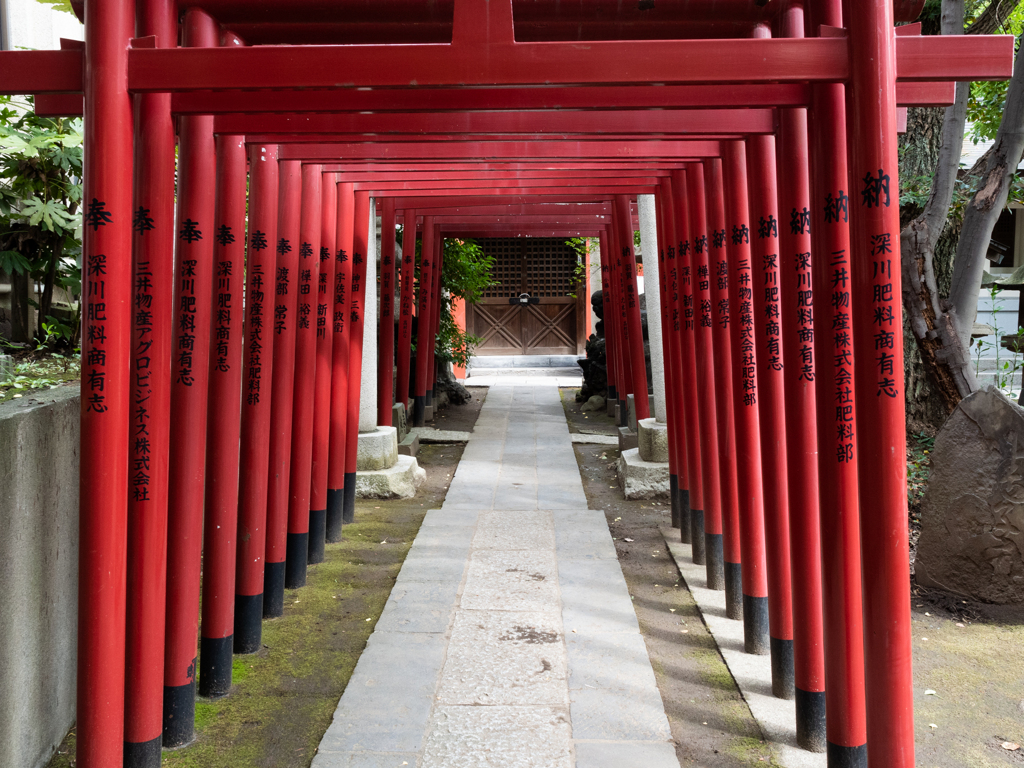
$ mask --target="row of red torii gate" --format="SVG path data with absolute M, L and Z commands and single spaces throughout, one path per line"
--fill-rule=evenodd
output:
M 261 618 L 280 614 L 284 586 L 298 586 L 352 513 L 362 338 L 379 320 L 379 425 L 391 424 L 392 384 L 420 421 L 430 390 L 444 237 L 585 236 L 600 241 L 611 397 L 634 396 L 638 418 L 649 416 L 632 243 L 632 197 L 655 195 L 662 313 L 674 523 L 744 626 L 748 652 L 771 653 L 775 694 L 795 701 L 800 743 L 829 755 L 829 765 L 905 768 L 914 765 L 896 136 L 905 107 L 952 104 L 954 80 L 1005 79 L 1012 70 L 1012 37 L 924 37 L 913 23 L 923 0 L 666 0 L 563 2 L 552 0 L 86 0 L 86 41 L 55 52 L 0 52 L 0 93 L 34 93 L 39 114 L 85 114 L 86 138 L 77 764 L 83 768 L 160 765 L 160 748 L 191 740 L 198 657 L 202 695 L 222 695 L 230 684 L 231 654 L 258 650 Z M 362 316 L 368 253 L 377 214 L 382 218 L 379 319 Z M 413 315 L 418 317 L 416 375 L 409 370 Z M 395 223 L 407 227 L 401 255 L 393 253 Z

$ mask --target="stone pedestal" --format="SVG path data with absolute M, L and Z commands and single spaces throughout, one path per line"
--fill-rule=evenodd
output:
M 415 457 L 401 455 L 397 457 L 395 465 L 388 469 L 356 473 L 356 497 L 361 498 L 377 498 L 381 499 L 400 498 L 412 498 L 418 488 L 426 480 L 426 471 L 419 467 Z
M 667 424 L 659 423 L 654 417 L 638 421 L 638 445 L 640 457 L 646 462 L 667 463 L 669 459 L 668 438 Z
M 369 471 L 386 469 L 394 466 L 398 456 L 398 448 L 397 429 L 393 427 L 376 427 L 374 431 L 361 433 L 358 437 L 357 458 L 357 471 Z
M 618 427 L 618 443 L 620 451 L 624 451 L 638 448 L 638 434 L 627 427 Z
M 392 410 L 392 423 L 397 430 L 397 438 L 400 444 L 405 439 L 409 431 L 407 416 L 406 411 L 403 405 L 399 403 L 394 403 Z
M 623 452 L 619 459 L 617 469 L 619 484 L 627 499 L 647 499 L 670 500 L 670 487 L 668 467 L 667 463 L 644 461 L 639 454 L 639 449 L 634 448 Z
M 427 476 L 412 455 L 400 455 L 397 437 L 398 432 L 395 427 L 377 427 L 371 432 L 361 433 L 358 438 L 356 483 L 355 494 L 357 498 L 410 498 Z
M 417 456 L 420 445 L 419 436 L 414 433 L 409 433 L 398 445 L 398 455 Z

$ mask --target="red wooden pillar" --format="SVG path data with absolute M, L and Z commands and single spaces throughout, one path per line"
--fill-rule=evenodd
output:
M 202 696 L 214 698 L 227 694 L 231 684 L 232 670 L 236 543 L 239 496 L 239 447 L 242 376 L 242 326 L 246 207 L 247 163 L 244 136 L 222 135 L 216 138 L 217 164 L 217 197 L 213 231 L 214 245 L 213 315 L 209 381 L 209 402 L 215 404 L 208 421 L 207 442 L 206 512 L 204 535 L 199 691 Z
M 786 417 L 794 624 L 794 643 L 797 743 L 807 750 L 821 752 L 826 750 L 820 534 L 818 495 L 815 390 L 813 294 L 811 279 L 810 199 L 806 108 L 781 110 L 778 166 L 780 226 L 780 278 Z M 803 36 L 803 15 L 801 6 L 789 6 L 781 19 L 786 37 Z
M 434 414 L 434 391 L 436 384 L 436 343 L 440 325 L 442 280 L 444 256 L 443 240 L 439 224 L 435 224 L 434 251 L 434 265 L 431 298 L 432 311 L 431 316 L 431 330 L 429 338 L 428 384 L 426 405 L 432 409 L 431 413 Z
M 629 351 L 630 339 L 624 289 L 624 268 L 621 257 L 622 225 L 617 214 L 613 215 L 609 241 L 610 248 L 608 261 L 611 310 L 610 320 L 615 326 L 614 346 L 617 377 L 617 402 L 619 409 L 618 426 L 626 426 L 628 419 L 628 395 L 633 392 L 633 374 Z
M 310 527 L 310 489 L 312 462 L 314 408 L 316 387 L 318 282 L 320 270 L 321 196 L 322 173 L 320 165 L 306 164 L 301 169 L 301 201 L 298 270 L 294 284 L 298 293 L 296 323 L 296 351 L 292 417 L 288 520 L 286 555 L 285 588 L 292 589 L 305 586 Z
M 792 600 L 788 472 L 782 344 L 779 281 L 778 203 L 774 137 L 760 135 L 747 138 L 747 152 L 752 248 L 758 403 L 760 428 L 766 548 L 769 554 L 768 562 L 769 612 L 773 695 L 782 698 L 794 698 L 794 680 Z
M 277 241 L 279 170 L 277 146 L 251 145 L 250 150 L 250 188 L 248 254 L 246 269 L 243 392 L 242 399 L 240 477 L 234 619 L 234 653 L 254 653 L 261 647 L 267 498 L 272 395 L 273 351 L 274 340 L 273 325 L 274 280 L 276 265 L 274 245 Z
M 737 451 L 733 394 L 734 389 L 731 328 L 735 316 L 730 307 L 729 268 L 722 162 L 721 158 L 710 158 L 704 162 L 708 235 L 708 261 L 712 305 L 715 395 L 718 436 L 724 569 L 727 617 L 738 620 L 743 619 L 743 590 L 740 537 L 739 498 L 737 471 Z
M 851 268 L 855 356 L 862 362 L 855 371 L 855 381 L 859 454 L 859 494 L 864 503 L 861 516 L 868 751 L 870 766 L 904 768 L 914 765 L 911 639 L 910 628 L 908 534 L 906 516 L 905 405 L 902 387 L 903 356 L 900 300 L 898 167 L 895 86 L 896 69 L 892 5 L 884 0 L 866 0 L 844 14 L 850 36 L 851 72 L 848 101 L 849 177 L 853 181 L 851 227 L 852 251 Z
M 135 97 L 135 189 L 132 216 L 133 283 L 134 304 L 125 310 L 133 313 L 131 374 L 130 458 L 128 510 L 127 613 L 124 742 L 124 764 L 130 768 L 158 768 L 161 757 L 164 639 L 166 584 L 167 514 L 174 221 L 175 134 L 170 109 L 170 94 L 140 94 Z M 177 45 L 176 7 L 167 0 L 138 2 L 137 35 L 154 37 L 161 48 Z M 83 514 L 87 507 L 84 495 L 81 500 Z
M 402 264 L 400 294 L 400 317 L 398 331 L 398 345 L 396 359 L 396 373 L 397 381 L 395 387 L 396 399 L 408 413 L 410 381 L 412 325 L 414 302 L 416 227 L 416 212 L 412 210 L 405 210 L 403 216 Z
M 337 206 L 337 174 L 322 174 L 321 181 L 320 262 L 317 288 L 316 353 L 314 396 L 313 446 L 312 455 L 310 494 L 308 564 L 323 563 L 325 553 L 328 475 L 330 456 L 331 396 L 333 365 L 333 334 L 331 318 L 333 285 L 335 280 L 335 257 Z
M 215 186 L 215 150 L 212 115 L 181 118 L 179 137 L 178 208 L 173 317 L 171 416 L 169 479 L 167 613 L 164 677 L 164 747 L 184 746 L 193 739 L 202 544 L 210 342 L 212 305 Z M 183 43 L 195 47 L 215 47 L 220 43 L 217 23 L 204 12 L 193 9 L 186 12 L 183 25 Z
M 423 221 L 418 300 L 417 323 L 417 347 L 413 414 L 412 425 L 419 427 L 424 425 L 428 374 L 427 367 L 429 360 L 428 346 L 430 342 L 430 332 L 432 308 L 430 298 L 435 262 L 435 253 L 434 242 L 436 235 L 433 216 L 425 216 Z
M 360 401 L 367 263 L 369 248 L 368 238 L 372 212 L 368 192 L 360 191 L 355 193 L 353 212 L 352 269 L 349 310 L 350 331 L 349 348 L 349 377 L 345 464 L 345 490 L 344 523 L 354 522 L 355 491 L 359 426 L 359 409 Z
M 683 429 L 679 421 L 681 394 L 677 371 L 676 357 L 679 328 L 677 303 L 674 299 L 674 292 L 679 290 L 671 273 L 675 271 L 675 235 L 674 224 L 667 212 L 671 210 L 671 182 L 666 178 L 661 181 L 655 200 L 658 243 L 660 313 L 662 320 L 662 338 L 665 384 L 666 424 L 669 454 L 670 498 L 673 528 L 680 528 L 684 514 L 682 501 L 686 492 L 685 459 L 684 447 L 681 438 Z M 685 511 L 687 527 L 689 523 L 688 507 Z
M 681 384 L 681 404 L 685 428 L 686 456 L 686 471 L 689 488 L 689 526 L 681 529 L 681 542 L 690 544 L 694 564 L 705 564 L 706 558 L 703 534 L 703 485 L 700 434 L 699 408 L 696 380 L 695 321 L 692 259 L 686 179 L 685 171 L 672 171 L 673 213 L 676 236 L 676 269 L 672 279 L 678 279 L 678 296 L 680 331 L 678 338 L 679 356 L 679 380 Z
M 618 382 L 619 370 L 617 364 L 617 349 L 615 324 L 612 312 L 611 291 L 612 272 L 610 263 L 611 241 L 611 231 L 604 229 L 599 232 L 599 257 L 602 276 L 602 324 L 605 341 L 607 381 L 607 399 L 610 414 L 618 395 Z
M 347 482 L 347 440 L 349 404 L 348 400 L 351 381 L 358 390 L 358 380 L 351 377 L 349 351 L 351 334 L 350 311 L 350 288 L 353 272 L 352 258 L 354 211 L 354 185 L 350 183 L 338 183 L 337 188 L 335 275 L 334 287 L 331 416 L 326 527 L 327 542 L 341 541 Z M 358 430 L 358 423 L 350 428 Z
M 392 410 L 394 402 L 394 362 L 395 321 L 394 314 L 395 276 L 395 198 L 385 197 L 382 202 L 380 297 L 380 319 L 378 333 L 378 385 L 377 402 L 378 408 L 377 423 L 381 426 L 392 426 Z
M 745 149 L 742 141 L 723 142 L 723 167 L 725 178 L 725 201 L 730 271 L 730 306 L 732 310 L 732 347 L 734 378 L 735 441 L 738 470 L 739 511 L 741 524 L 743 616 L 746 652 L 757 654 L 769 654 L 769 608 L 765 537 L 761 450 L 759 423 L 756 336 L 754 318 L 754 292 L 757 288 L 752 262 Z
M 266 524 L 266 556 L 264 569 L 263 618 L 273 618 L 283 615 L 287 543 L 293 402 L 295 375 L 297 316 L 299 289 L 300 244 L 299 240 L 302 182 L 301 161 L 288 160 L 279 162 L 278 238 L 275 244 L 277 259 L 274 278 L 275 298 L 273 323 L 274 347 L 273 390 L 271 418 Z
M 705 196 L 702 164 L 691 164 L 686 169 L 688 191 L 690 234 L 693 247 L 693 291 L 695 315 L 695 369 L 699 411 L 701 463 L 703 475 L 703 514 L 695 522 L 693 537 L 704 541 L 706 554 L 707 588 L 721 590 L 725 588 L 719 448 L 718 443 L 717 398 L 714 370 L 715 360 L 713 349 L 713 320 Z
M 85 49 L 85 159 L 83 270 L 83 326 L 80 467 L 80 518 L 77 709 L 79 766 L 97 768 L 116 764 L 122 759 L 124 731 L 128 450 L 130 392 L 128 387 L 131 344 L 132 282 L 131 250 L 132 164 L 132 101 L 126 89 L 128 43 L 134 32 L 133 4 L 126 0 L 93 3 L 85 10 L 89 33 Z
M 624 291 L 623 296 L 630 343 L 628 351 L 632 375 L 634 402 L 637 420 L 650 418 L 650 407 L 648 393 L 648 383 L 637 287 L 636 260 L 633 243 L 633 231 L 629 197 L 625 195 L 617 195 L 615 199 L 615 212 L 620 224 L 620 250 Z
M 817 300 L 815 308 L 819 329 L 828 330 L 815 337 L 821 528 L 824 601 L 824 634 L 828 764 L 858 768 L 867 767 L 862 600 L 861 593 L 860 530 L 854 391 L 853 330 L 851 308 L 849 207 L 850 203 L 846 137 L 845 87 L 837 82 L 812 85 L 811 132 L 812 241 L 815 253 L 824 255 L 813 262 L 813 284 Z M 822 25 L 843 26 L 839 0 L 826 0 L 808 5 L 808 29 L 814 34 Z

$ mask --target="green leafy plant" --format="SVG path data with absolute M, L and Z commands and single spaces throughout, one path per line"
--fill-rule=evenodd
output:
M 573 289 L 574 290 L 566 295 L 576 299 L 576 290 L 581 286 L 585 284 L 588 266 L 589 250 L 589 243 L 587 238 L 574 237 L 565 241 L 567 245 L 575 251 L 577 255 L 577 262 L 574 268 L 571 278 Z
M 0 270 L 10 276 L 12 287 L 11 301 L 13 341 L 25 343 L 33 336 L 52 345 L 60 343 L 69 348 L 76 345 L 78 332 L 78 299 L 81 289 L 81 234 L 82 121 L 78 119 L 51 119 L 37 117 L 32 110 L 32 101 L 0 95 Z M 28 328 L 29 306 L 38 308 L 38 321 L 34 329 Z M 43 329 L 47 322 L 56 334 Z
M 474 241 L 445 237 L 441 280 L 444 290 L 442 290 L 439 329 L 435 343 L 435 359 L 444 363 L 450 363 L 462 367 L 467 366 L 474 347 L 483 340 L 457 327 L 452 313 L 453 301 L 460 299 L 468 304 L 478 303 L 487 287 L 493 284 L 491 273 L 495 260 L 486 254 Z

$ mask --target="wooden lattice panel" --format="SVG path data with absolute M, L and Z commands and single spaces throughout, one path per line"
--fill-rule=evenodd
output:
M 484 298 L 506 298 L 519 295 L 522 291 L 522 238 L 483 239 L 480 244 L 484 252 L 496 259 L 492 272 L 492 278 L 495 284 L 490 286 L 484 293 Z
M 532 238 L 525 241 L 525 291 L 533 296 L 548 298 L 563 297 L 573 293 L 573 277 L 577 260 L 576 252 L 567 245 L 564 239 Z

